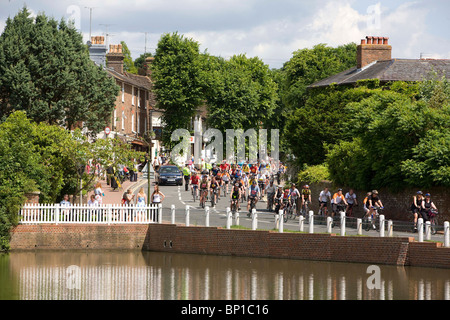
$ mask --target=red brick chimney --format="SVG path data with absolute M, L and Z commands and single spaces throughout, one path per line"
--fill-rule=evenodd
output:
M 367 36 L 366 39 L 361 39 L 361 44 L 357 46 L 357 68 L 360 69 L 375 61 L 392 60 L 391 55 L 392 47 L 388 43 L 389 38 L 385 37 L 381 37 Z
M 123 66 L 124 56 L 122 52 L 122 46 L 123 45 L 120 44 L 116 45 L 109 45 L 109 49 L 110 49 L 109 53 L 106 55 L 107 59 L 107 67 L 113 69 L 117 72 L 122 74 L 123 72 Z

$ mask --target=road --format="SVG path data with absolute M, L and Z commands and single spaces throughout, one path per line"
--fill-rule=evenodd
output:
M 189 224 L 192 226 L 205 226 L 206 220 L 205 209 L 201 208 L 198 199 L 194 202 L 192 195 L 190 191 L 186 191 L 184 186 L 177 186 L 170 185 L 166 186 L 160 186 L 160 190 L 165 196 L 163 204 L 163 221 L 171 222 L 171 206 L 175 205 L 175 224 L 186 224 L 186 208 L 189 208 Z M 215 207 L 211 207 L 211 202 L 207 201 L 206 205 L 210 206 L 209 225 L 217 227 L 226 227 L 227 223 L 226 218 L 227 207 L 230 206 L 229 194 L 226 198 L 222 196 Z M 269 212 L 266 208 L 267 204 L 265 199 L 261 199 L 256 205 L 257 215 L 257 228 L 265 230 L 278 230 L 274 212 Z M 247 205 L 245 201 L 240 206 L 238 222 L 233 218 L 231 225 L 237 224 L 248 229 L 252 227 L 252 221 L 251 217 L 247 217 Z M 300 231 L 299 218 L 293 220 L 289 220 L 283 224 L 284 231 Z M 401 237 L 414 237 L 417 241 L 419 237 L 417 233 L 394 231 L 392 236 Z M 316 221 L 314 228 L 314 233 L 323 233 L 327 232 L 325 223 L 319 224 L 317 219 L 320 217 L 315 217 Z M 346 235 L 357 235 L 356 228 L 352 228 L 350 224 L 356 220 L 347 220 Z M 444 238 L 443 234 L 431 235 L 431 240 L 443 242 Z M 378 232 L 374 230 L 367 231 L 363 230 L 363 235 L 374 236 L 379 236 Z M 140 180 L 138 186 L 143 186 L 147 193 L 147 180 Z M 333 233 L 340 234 L 340 227 L 333 227 Z M 303 231 L 309 232 L 309 224 L 305 222 Z M 139 189 L 137 187 L 133 190 Z M 387 230 L 385 233 L 387 237 Z M 153 182 L 152 187 L 153 192 Z

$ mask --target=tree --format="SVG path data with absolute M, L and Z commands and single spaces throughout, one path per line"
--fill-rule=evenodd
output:
M 154 88 L 158 103 L 157 106 L 164 111 L 162 118 L 164 124 L 163 139 L 166 146 L 172 146 L 173 142 L 170 141 L 171 135 L 174 130 L 183 128 L 188 130 L 191 119 L 196 113 L 198 109 L 203 103 L 203 83 L 202 68 L 199 50 L 199 45 L 196 41 L 187 38 L 176 33 L 162 35 L 160 39 L 156 50 L 155 59 L 151 66 Z
M 244 55 L 235 55 L 228 61 L 221 58 L 210 57 L 210 63 L 214 64 L 212 72 L 211 81 L 208 81 L 209 85 L 206 91 L 206 98 L 208 114 L 208 125 L 223 132 L 227 129 L 258 129 L 265 126 L 272 117 L 277 104 L 277 83 L 273 80 L 272 75 L 268 67 L 258 57 L 248 58 Z
M 122 51 L 124 55 L 124 71 L 125 71 L 129 73 L 136 74 L 138 73 L 138 69 L 135 65 L 132 59 L 130 50 L 125 42 L 126 41 L 121 41 L 122 49 Z
M 0 119 L 5 120 L 7 116 L 17 110 L 23 110 L 27 112 L 27 116 L 35 121 L 63 125 L 70 128 L 77 124 L 82 123 L 95 134 L 102 130 L 110 118 L 119 89 L 112 78 L 108 77 L 105 71 L 90 60 L 87 48 L 82 42 L 82 36 L 74 28 L 63 20 L 59 22 L 42 14 L 38 14 L 35 18 L 30 17 L 29 11 L 25 8 L 12 19 L 8 18 L 3 32 L 0 37 Z

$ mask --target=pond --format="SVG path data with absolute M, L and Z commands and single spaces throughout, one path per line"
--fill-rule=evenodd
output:
M 450 273 L 448 269 L 441 269 L 341 263 L 241 257 L 196 255 L 137 251 L 33 251 L 17 252 L 0 255 L 0 300 L 7 300 L 450 300 Z

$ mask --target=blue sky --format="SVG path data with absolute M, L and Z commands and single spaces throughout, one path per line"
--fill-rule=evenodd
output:
M 450 59 L 450 20 L 448 16 L 450 9 L 450 0 L 406 1 L 399 0 L 385 1 L 322 0 L 313 1 L 291 0 L 113 0 L 106 1 L 92 0 L 63 0 L 59 1 L 41 0 L 20 1 L 16 0 L 0 0 L 0 32 L 4 29 L 7 16 L 13 17 L 25 4 L 34 15 L 42 12 L 58 20 L 62 18 L 73 19 L 77 27 L 87 42 L 91 25 L 92 36 L 109 34 L 108 40 L 109 44 L 126 42 L 134 58 L 146 51 L 154 51 L 162 34 L 176 32 L 199 42 L 202 51 L 207 50 L 210 54 L 227 58 L 235 54 L 245 54 L 250 57 L 257 56 L 273 68 L 279 68 L 292 57 L 294 51 L 305 48 L 310 48 L 320 43 L 336 46 L 352 42 L 358 43 L 367 35 L 389 37 L 393 58 L 419 58 L 423 53 L 428 57 Z M 90 25 L 90 10 L 86 7 L 92 7 L 92 22 Z

